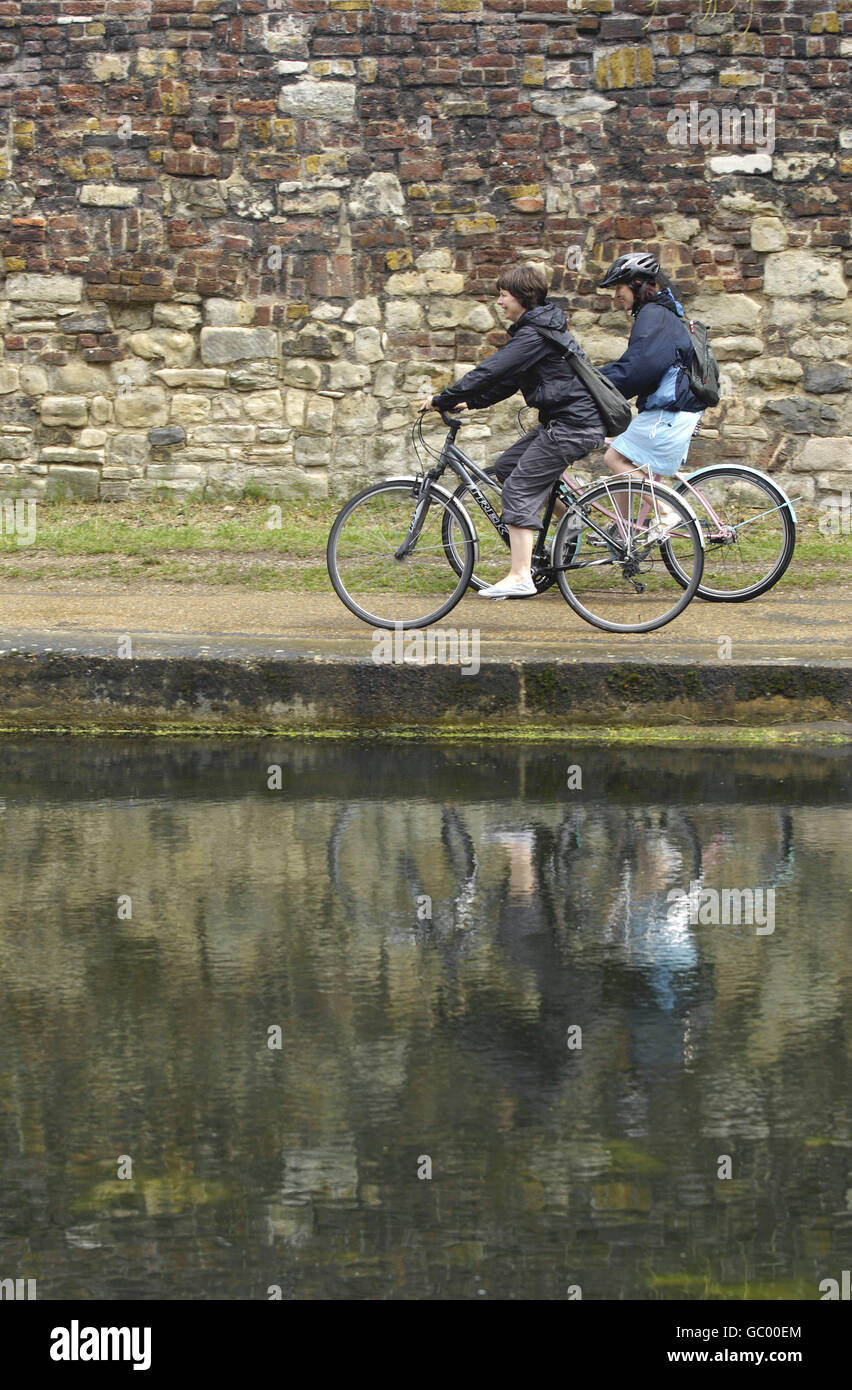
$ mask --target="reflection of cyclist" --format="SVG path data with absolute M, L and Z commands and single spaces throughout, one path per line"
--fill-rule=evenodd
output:
M 531 560 L 542 508 L 552 488 L 568 465 L 604 443 L 604 429 L 594 401 L 563 357 L 565 347 L 584 355 L 569 332 L 563 311 L 547 301 L 547 285 L 541 273 L 530 265 L 505 267 L 498 278 L 498 305 L 509 320 L 510 342 L 421 407 L 448 410 L 465 406 L 476 408 L 494 404 L 521 390 L 528 405 L 538 408 L 540 424 L 501 454 L 491 472 L 502 484 L 503 518 L 509 529 L 511 556 L 510 574 L 497 584 L 480 589 L 480 596 L 498 599 L 536 594 L 531 572 Z M 538 327 L 558 334 L 561 346 L 543 336 Z
M 640 464 L 662 477 L 671 477 L 685 461 L 691 439 L 705 405 L 691 392 L 686 370 L 692 362 L 693 347 L 682 309 L 654 257 L 645 253 L 631 253 L 617 258 L 598 287 L 614 287 L 614 303 L 633 314 L 634 322 L 626 352 L 618 360 L 600 369 L 625 396 L 637 396 L 637 413 L 625 431 L 614 438 L 603 459 L 613 474 L 630 473 L 642 477 L 633 467 Z M 669 526 L 679 519 L 668 508 L 660 507 L 661 521 Z

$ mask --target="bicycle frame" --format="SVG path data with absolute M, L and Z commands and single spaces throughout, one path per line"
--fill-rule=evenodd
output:
M 448 467 L 466 487 L 487 519 L 508 546 L 509 542 L 508 528 L 477 485 L 477 481 L 491 487 L 495 486 L 495 481 L 457 446 L 455 438 L 462 422 L 454 420 L 448 422 L 449 430 L 436 466 L 425 474 L 408 536 L 396 555 L 398 559 L 409 553 L 419 533 L 425 511 L 419 511 L 429 482 L 436 482 Z M 534 556 L 544 559 L 543 543 L 550 525 L 561 485 L 568 482 L 564 475 L 554 483 L 534 546 Z M 554 572 L 597 566 L 612 563 L 612 556 L 584 561 L 565 566 L 550 566 Z M 593 519 L 586 517 L 587 526 L 603 540 L 607 540 L 605 531 Z M 607 519 L 619 520 L 618 508 L 611 513 L 603 512 Z M 574 487 L 577 496 L 583 491 L 583 487 Z M 577 499 L 569 495 L 567 499 L 569 504 Z
M 785 499 L 784 503 L 752 517 L 732 529 L 717 514 L 709 501 L 692 480 L 699 480 L 706 469 L 701 469 L 689 475 L 679 471 L 672 475 L 672 479 L 678 481 L 693 495 L 708 514 L 716 530 L 710 532 L 708 539 L 712 542 L 717 541 L 723 543 L 744 527 L 755 523 L 781 506 L 787 506 L 795 525 L 796 515 L 792 502 L 780 488 L 773 484 Z M 566 472 L 561 476 L 568 486 L 576 491 L 582 491 L 583 486 L 580 480 L 570 477 Z M 758 470 L 751 470 L 740 464 L 742 471 L 754 473 L 755 477 L 764 478 Z

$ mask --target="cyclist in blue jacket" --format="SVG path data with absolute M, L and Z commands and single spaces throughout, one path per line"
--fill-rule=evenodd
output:
M 638 252 L 619 256 L 610 268 L 598 288 L 614 287 L 614 303 L 633 314 L 634 322 L 627 349 L 620 359 L 600 369 L 626 397 L 637 396 L 637 413 L 626 429 L 612 440 L 603 460 L 614 474 L 631 473 L 642 478 L 635 465 L 640 465 L 665 478 L 675 474 L 685 461 L 691 439 L 705 406 L 690 389 L 687 371 L 694 353 L 683 310 L 667 282 L 662 289 L 657 284 L 665 280 L 657 260 L 648 253 Z M 661 508 L 661 520 L 668 525 L 677 518 L 667 515 L 669 508 Z

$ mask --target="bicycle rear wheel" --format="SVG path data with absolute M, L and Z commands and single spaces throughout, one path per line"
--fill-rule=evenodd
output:
M 595 483 L 576 501 L 583 523 L 578 545 L 571 533 L 575 525 L 569 512 L 559 524 L 553 544 L 553 558 L 560 590 L 571 607 L 586 621 L 606 631 L 640 633 L 654 630 L 673 620 L 689 603 L 702 579 L 703 545 L 700 529 L 692 510 L 674 491 L 644 479 L 616 478 Z M 677 519 L 664 527 L 660 521 L 660 507 L 668 507 Z M 676 559 L 679 578 L 672 573 L 663 549 Z
M 789 499 L 771 480 L 750 469 L 720 464 L 702 470 L 690 480 L 697 496 L 681 481 L 675 488 L 695 511 L 705 537 L 705 562 L 702 580 L 696 592 L 698 598 L 718 602 L 741 602 L 759 596 L 776 584 L 788 567 L 793 555 L 796 537 L 795 519 Z M 675 578 L 682 582 L 686 579 L 674 556 L 668 556 L 662 552 Z M 707 507 L 707 503 L 714 510 L 714 519 Z
M 408 537 L 419 493 L 419 480 L 400 478 L 379 482 L 359 492 L 344 505 L 331 528 L 327 548 L 327 564 L 333 587 L 344 604 L 360 619 L 380 628 L 420 628 L 437 621 L 453 608 L 467 589 L 473 567 L 476 538 L 466 515 L 448 493 L 432 484 L 429 506 L 411 553 L 399 559 L 396 554 Z M 443 539 L 444 521 L 448 514 L 457 529 L 461 574 L 448 565 Z

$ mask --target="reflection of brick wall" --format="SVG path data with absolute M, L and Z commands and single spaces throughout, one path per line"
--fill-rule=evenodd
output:
M 208 0 L 4 0 L 0 5 L 0 233 L 5 279 L 0 300 L 5 346 L 0 372 L 0 491 L 115 498 L 159 488 L 319 496 L 410 465 L 405 430 L 413 399 L 503 341 L 493 305 L 495 271 L 519 254 L 547 265 L 577 334 L 599 362 L 621 352 L 629 324 L 593 291 L 598 270 L 620 251 L 641 244 L 655 249 L 696 313 L 711 322 L 731 398 L 706 421 L 721 434 L 695 444 L 695 456 L 769 459 L 793 469 L 799 496 L 834 490 L 852 478 L 849 261 L 852 10 L 827 11 L 812 0 L 756 0 L 750 24 L 745 0 L 729 16 L 701 17 L 704 6 L 674 0 Z M 671 142 L 670 110 L 694 103 L 694 122 L 727 109 L 774 111 L 774 144 Z M 507 439 L 515 407 L 503 405 L 466 433 L 484 457 Z

